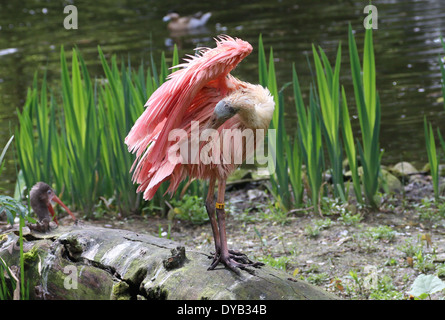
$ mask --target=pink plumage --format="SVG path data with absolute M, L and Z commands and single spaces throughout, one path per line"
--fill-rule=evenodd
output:
M 225 215 L 224 202 L 226 179 L 244 160 L 253 158 L 255 148 L 263 141 L 274 111 L 274 101 L 268 89 L 239 80 L 228 73 L 253 50 L 248 42 L 224 36 L 217 39 L 217 47 L 212 49 L 201 49 L 199 56 L 189 56 L 185 63 L 180 65 L 181 69 L 171 74 L 166 82 L 152 94 L 146 104 L 146 109 L 137 121 L 125 140 L 131 152 L 137 153 L 132 169 L 134 182 L 139 183 L 138 192 L 144 192 L 144 199 L 152 199 L 161 183 L 168 180 L 170 182 L 168 192 L 173 193 L 184 179 L 207 179 L 209 183 L 206 204 L 215 243 L 214 260 L 208 269 L 213 270 L 220 262 L 233 271 L 238 273 L 238 268 L 259 267 L 262 263 L 252 262 L 244 254 L 228 249 L 225 227 Z M 216 180 L 218 183 L 218 190 L 216 202 L 214 201 Z
M 237 167 L 233 165 L 222 165 L 190 164 L 172 163 L 168 158 L 168 150 L 175 142 L 168 139 L 170 132 L 174 129 L 182 129 L 190 133 L 192 121 L 199 121 L 200 130 L 205 128 L 217 103 L 232 92 L 244 86 L 243 82 L 231 76 L 229 72 L 236 67 L 238 63 L 251 53 L 252 47 L 248 42 L 226 36 L 222 36 L 217 39 L 217 48 L 209 49 L 201 49 L 198 56 L 189 56 L 185 63 L 179 65 L 180 69 L 169 76 L 167 81 L 153 93 L 145 105 L 146 109 L 136 122 L 125 140 L 131 152 L 136 153 L 136 159 L 132 169 L 134 182 L 139 183 L 138 192 L 144 192 L 144 198 L 148 200 L 152 198 L 162 182 L 170 180 L 169 192 L 174 192 L 182 181 L 188 176 L 192 178 L 206 179 L 215 174 L 219 178 L 225 178 Z M 244 125 L 235 117 L 228 120 L 218 130 L 225 128 L 240 128 Z

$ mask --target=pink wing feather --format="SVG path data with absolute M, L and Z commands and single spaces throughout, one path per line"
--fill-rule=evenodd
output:
M 190 132 L 190 121 L 198 121 L 203 125 L 210 117 L 217 102 L 238 87 L 239 81 L 228 75 L 231 70 L 252 51 L 252 46 L 247 42 L 226 36 L 220 36 L 216 41 L 218 47 L 211 49 L 201 49 L 199 56 L 190 56 L 187 62 L 176 67 L 183 67 L 169 76 L 167 81 L 153 93 L 145 105 L 146 109 L 136 122 L 125 140 L 130 152 L 136 153 L 136 159 L 132 169 L 134 182 L 139 183 L 138 192 L 144 191 L 144 199 L 151 199 L 163 181 L 170 180 L 169 192 L 174 192 L 186 175 L 184 165 L 172 163 L 168 160 L 168 151 L 175 141 L 168 141 L 168 137 L 171 130 L 179 128 Z M 201 178 L 203 169 L 194 170 L 194 177 Z

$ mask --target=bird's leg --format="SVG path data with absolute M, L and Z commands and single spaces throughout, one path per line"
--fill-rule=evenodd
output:
M 226 232 L 225 225 L 225 218 L 224 199 L 226 182 L 227 181 L 223 180 L 218 182 L 218 195 L 216 204 L 215 209 L 217 214 L 220 245 L 220 254 L 215 256 L 214 260 L 208 270 L 213 270 L 220 261 L 228 268 L 238 274 L 239 274 L 239 270 L 237 268 L 243 269 L 250 266 L 257 267 L 263 265 L 262 263 L 255 263 L 249 260 L 246 255 L 236 251 L 229 250 L 227 244 Z
M 220 237 L 219 231 L 216 219 L 215 206 L 214 196 L 215 178 L 211 178 L 209 182 L 208 192 L 205 204 L 206 208 L 210 220 L 214 241 L 215 247 L 215 251 L 213 254 L 211 251 L 211 255 L 213 255 L 213 260 L 212 264 L 214 263 L 219 264 L 219 258 L 221 250 Z M 249 260 L 248 260 L 246 255 L 240 252 L 233 250 L 229 250 L 230 257 L 237 255 L 238 259 L 244 258 L 246 263 L 253 263 Z
M 220 253 L 220 239 L 219 232 L 216 220 L 215 211 L 214 192 L 215 182 L 216 178 L 211 178 L 209 182 L 208 192 L 205 205 L 206 205 L 206 209 L 210 220 L 215 245 L 214 262 L 218 257 Z

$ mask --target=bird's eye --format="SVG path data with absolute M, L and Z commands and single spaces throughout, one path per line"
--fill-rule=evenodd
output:
M 52 192 L 52 190 L 50 188 L 47 192 L 47 194 L 51 194 Z

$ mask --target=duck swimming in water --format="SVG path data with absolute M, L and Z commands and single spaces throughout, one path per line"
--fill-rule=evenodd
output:
M 177 12 L 171 11 L 167 15 L 163 17 L 163 21 L 168 23 L 168 29 L 171 31 L 178 31 L 194 29 L 202 27 L 205 25 L 211 16 L 210 12 L 205 13 L 199 12 L 191 16 L 185 16 L 181 17 Z

